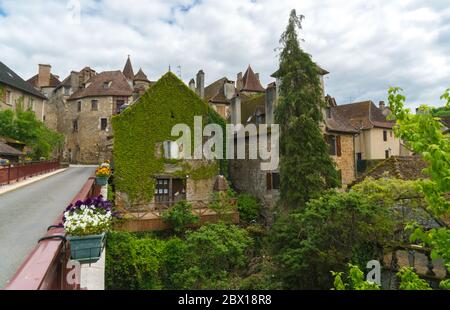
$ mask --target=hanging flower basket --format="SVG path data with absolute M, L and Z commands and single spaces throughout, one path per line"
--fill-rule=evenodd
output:
M 101 186 L 105 186 L 108 184 L 108 180 L 111 174 L 110 165 L 109 163 L 105 162 L 96 169 L 96 184 Z
M 71 255 L 71 259 L 77 260 L 83 263 L 92 263 L 96 262 L 100 259 L 105 243 L 105 238 L 106 232 L 110 229 L 114 215 L 112 212 L 112 206 L 110 202 L 106 201 L 101 196 L 95 199 L 87 199 L 85 202 L 79 201 L 74 205 L 69 205 L 66 210 L 63 221 L 65 229 L 68 235 L 67 239 L 70 243 Z
M 75 236 L 68 236 L 67 239 L 70 243 L 71 259 L 79 261 L 85 263 L 93 263 L 97 262 L 100 258 L 105 244 L 105 238 L 106 234 L 105 233 L 98 235 L 90 235 L 81 237 Z

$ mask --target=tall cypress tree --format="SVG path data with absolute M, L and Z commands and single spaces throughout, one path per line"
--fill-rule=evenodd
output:
M 323 190 L 338 185 L 337 171 L 333 162 L 329 155 L 329 150 L 319 125 L 323 120 L 322 110 L 325 106 L 324 95 L 322 89 L 317 65 L 313 62 L 310 56 L 301 49 L 298 38 L 297 29 L 301 29 L 303 16 L 298 16 L 295 10 L 292 10 L 286 31 L 282 34 L 280 42 L 282 46 L 280 57 L 280 66 L 277 76 L 281 82 L 280 89 L 280 100 L 275 112 L 276 121 L 280 126 L 281 133 L 280 140 L 280 150 L 281 162 L 280 167 L 281 185 L 280 202 L 283 207 L 294 208 L 301 208 L 312 198 L 318 197 Z

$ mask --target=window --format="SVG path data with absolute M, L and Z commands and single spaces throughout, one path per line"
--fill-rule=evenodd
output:
M 73 120 L 73 132 L 78 132 L 78 120 Z
M 98 111 L 98 100 L 92 100 L 91 103 L 91 110 L 94 111 Z
M 103 85 L 104 90 L 105 89 L 109 89 L 111 85 L 112 82 L 110 81 L 106 82 L 104 82 Z
M 356 154 L 357 156 L 357 160 L 360 161 L 362 160 L 362 153 L 358 153 Z
M 390 154 L 389 150 L 386 150 L 385 153 L 385 157 L 387 160 L 390 156 Z
M 341 137 L 339 136 L 328 135 L 324 138 L 326 138 L 326 141 L 330 148 L 329 149 L 329 154 L 332 156 L 339 156 L 339 158 L 342 154 L 341 147 Z
M 392 139 L 393 135 L 393 132 L 391 130 L 390 132 L 390 136 Z
M 101 118 L 101 131 L 106 131 L 106 130 L 108 126 L 108 119 L 106 118 Z
M 186 199 L 186 184 L 185 180 L 181 179 L 164 178 L 156 179 L 155 196 L 155 202 L 162 203 L 166 202 L 171 204 Z
M 267 190 L 279 190 L 280 188 L 280 177 L 279 173 L 278 173 L 271 172 L 267 173 L 267 178 L 266 182 L 267 186 Z
M 121 112 L 121 108 L 125 103 L 125 101 L 123 100 L 117 100 L 116 102 L 116 106 L 115 104 L 116 108 L 115 113 L 118 114 Z
M 77 111 L 80 112 L 81 112 L 82 108 L 82 101 L 78 101 L 77 104 Z
M 385 129 L 383 132 L 383 141 L 387 142 L 385 141 L 387 141 L 387 132 Z
M 178 142 L 170 141 L 166 141 L 163 143 L 164 151 L 164 157 L 167 159 L 180 159 L 180 156 L 179 147 L 177 143 Z
M 64 94 L 65 96 L 69 96 L 70 94 L 70 87 L 64 87 Z

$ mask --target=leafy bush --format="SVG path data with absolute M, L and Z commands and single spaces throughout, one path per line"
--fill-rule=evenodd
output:
M 199 222 L 199 217 L 193 214 L 192 213 L 192 205 L 185 201 L 181 201 L 175 205 L 163 214 L 163 218 L 164 222 L 170 225 L 177 234 L 185 232 L 187 228 Z
M 159 240 L 148 236 L 141 239 L 129 233 L 109 233 L 108 238 L 106 257 L 106 288 L 112 290 L 140 290 L 157 289 L 161 288 L 158 272 L 159 272 L 161 258 L 164 251 L 164 241 Z
M 419 277 L 412 269 L 413 268 L 403 267 L 397 274 L 398 278 L 399 276 L 400 282 L 399 289 L 402 290 L 431 290 L 431 288 L 429 284 L 424 280 Z
M 259 203 L 256 198 L 248 194 L 242 194 L 238 196 L 237 201 L 237 206 L 239 213 L 241 221 L 242 220 L 249 223 L 252 222 L 256 222 L 258 219 L 260 215 L 261 209 L 261 207 Z
M 369 282 L 365 280 L 363 271 L 359 267 L 355 265 L 349 264 L 348 283 L 344 283 L 343 278 L 343 272 L 331 272 L 334 277 L 334 290 L 380 290 L 380 286 L 374 283 Z
M 388 210 L 381 206 L 377 206 L 368 202 L 365 196 L 357 192 L 341 193 L 334 191 L 330 191 L 321 198 L 309 202 L 303 212 L 292 212 L 280 218 L 273 227 L 270 238 L 278 275 L 287 289 L 328 289 L 333 285 L 330 270 L 342 271 L 346 269 L 347 264 L 358 259 L 355 255 L 361 247 L 367 248 L 368 243 L 372 245 L 373 256 L 375 253 L 375 243 L 381 243 L 392 236 L 393 226 Z

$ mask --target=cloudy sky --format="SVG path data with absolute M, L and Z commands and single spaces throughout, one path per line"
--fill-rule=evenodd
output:
M 27 79 L 35 74 L 39 63 L 51 63 L 53 73 L 64 78 L 73 70 L 78 70 L 87 65 L 98 71 L 122 69 L 129 53 L 136 71 L 142 67 L 151 80 L 156 80 L 171 67 L 178 74 L 187 82 L 200 68 L 205 71 L 208 83 L 224 76 L 233 79 L 250 64 L 256 72 L 260 72 L 263 84 L 271 82 L 270 74 L 276 70 L 278 61 L 276 48 L 281 34 L 286 26 L 290 10 L 294 8 L 306 17 L 300 35 L 304 40 L 301 45 L 319 65 L 331 72 L 326 81 L 326 92 L 337 98 L 338 104 L 369 99 L 374 101 L 385 100 L 388 87 L 392 85 L 403 87 L 413 108 L 420 103 L 440 104 L 439 96 L 450 84 L 450 4 L 448 0 L 264 0 L 47 0 L 0 0 L 0 60 Z M 79 6 L 81 15 L 77 14 Z

